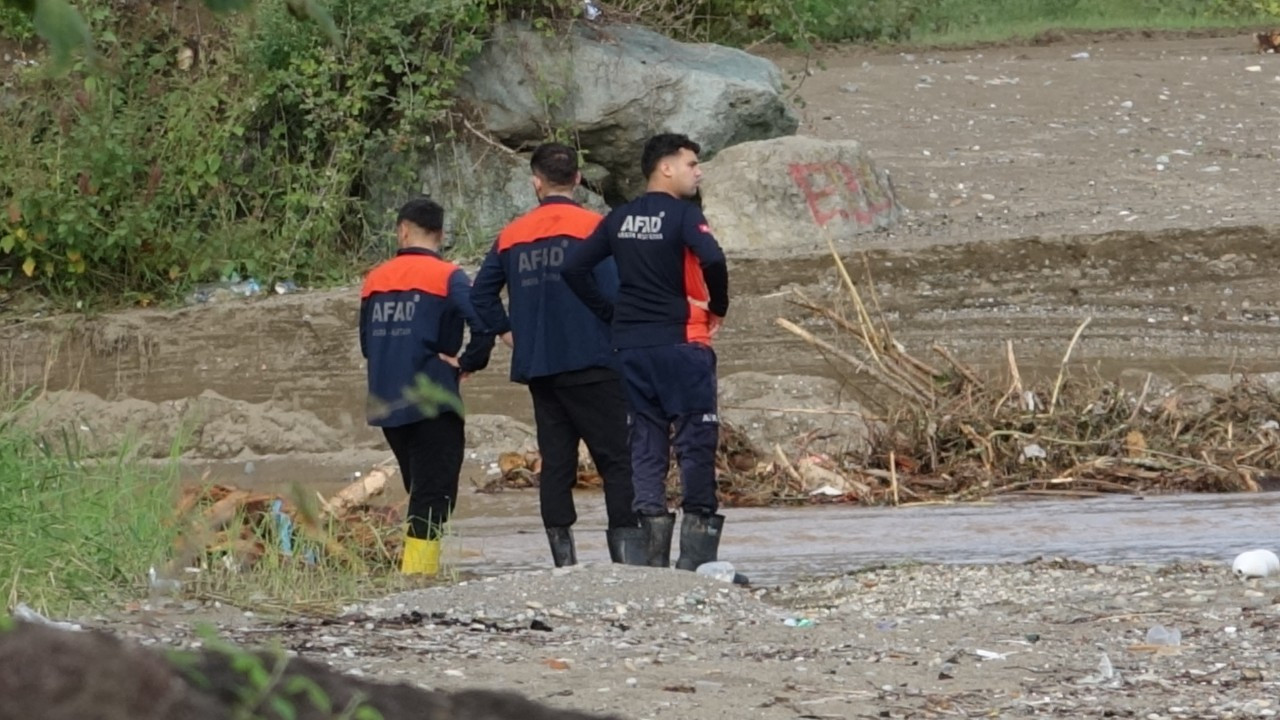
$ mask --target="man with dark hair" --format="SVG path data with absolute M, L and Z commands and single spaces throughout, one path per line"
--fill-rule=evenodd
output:
M 562 282 L 559 271 L 564 257 L 599 225 L 600 215 L 577 204 L 571 196 L 580 179 L 576 149 L 559 143 L 539 145 L 531 157 L 532 184 L 540 205 L 504 227 L 482 264 L 472 290 L 472 301 L 481 319 L 512 347 L 511 381 L 528 385 L 532 397 L 538 444 L 542 459 L 539 487 L 541 513 L 555 566 L 576 565 L 576 548 L 572 532 L 577 516 L 572 491 L 577 479 L 579 442 L 584 442 L 603 479 L 608 524 L 607 543 L 612 561 L 640 565 L 646 543 L 632 508 L 634 494 L 627 437 L 626 398 L 610 352 L 607 324 L 595 317 Z M 616 268 L 602 262 L 593 277 L 610 294 L 617 287 Z M 509 293 L 509 316 L 499 296 L 504 285 Z
M 727 262 L 699 207 L 689 200 L 698 195 L 700 146 L 682 134 L 658 134 L 645 143 L 640 167 L 648 182 L 646 194 L 611 211 L 599 227 L 566 261 L 561 271 L 564 281 L 601 320 L 609 321 L 628 397 L 636 510 L 648 539 L 648 565 L 668 566 L 675 515 L 668 511 L 665 493 L 672 425 L 683 490 L 680 556 L 675 567 L 690 570 L 716 559 L 724 516 L 717 513 L 715 463 L 719 426 L 717 407 L 716 357 L 710 343 L 729 307 Z M 615 259 L 621 283 L 616 303 L 607 298 L 589 273 L 608 257 Z
M 459 382 L 487 365 L 495 336 L 481 324 L 470 303 L 470 283 L 464 270 L 441 258 L 444 208 L 428 198 L 416 198 L 400 209 L 396 227 L 398 250 L 395 257 L 374 268 L 365 279 L 361 293 L 359 329 L 361 352 L 367 358 L 368 423 L 381 428 L 396 458 L 409 499 L 408 524 L 401 567 L 403 573 L 435 575 L 439 569 L 441 529 L 455 509 L 465 442 L 463 412 Z M 470 342 L 460 357 L 465 323 L 471 330 Z

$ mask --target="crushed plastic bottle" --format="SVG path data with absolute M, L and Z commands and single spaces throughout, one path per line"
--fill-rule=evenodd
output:
M 1104 653 L 1102 655 L 1099 663 L 1098 676 L 1101 680 L 1110 680 L 1114 678 L 1115 674 L 1113 666 L 1108 655 Z
M 271 505 L 271 514 L 276 524 L 282 554 L 286 556 L 293 556 L 293 525 L 291 517 L 283 511 L 283 501 L 279 499 L 274 499 Z
M 596 6 L 592 0 L 583 0 L 584 8 L 584 15 L 587 20 L 593 21 L 598 19 L 602 12 L 598 6 Z
M 701 565 L 696 569 L 696 573 L 703 576 L 710 577 L 723 582 L 732 583 L 736 574 L 734 566 L 730 563 L 726 561 L 713 561 Z
M 155 567 L 151 566 L 148 572 L 148 578 L 149 586 L 156 592 L 160 594 L 176 594 L 181 588 L 181 581 L 176 579 L 163 577 L 157 571 Z
M 261 286 L 255 279 L 251 278 L 245 281 L 234 283 L 230 285 L 229 290 L 234 293 L 246 297 L 255 296 L 261 292 Z
M 18 620 L 30 623 L 43 625 L 63 630 L 76 631 L 84 630 L 79 624 L 52 620 L 47 618 L 24 603 L 19 603 L 13 610 L 12 617 Z
M 1166 628 L 1159 624 L 1151 627 L 1147 632 L 1146 637 L 1146 641 L 1149 645 L 1172 646 L 1180 646 L 1181 632 L 1175 628 Z
M 783 622 L 784 625 L 788 627 L 805 628 L 814 626 L 814 621 L 808 618 L 786 618 Z

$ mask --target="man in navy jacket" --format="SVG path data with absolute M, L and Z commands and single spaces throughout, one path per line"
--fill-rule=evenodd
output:
M 719 430 L 715 354 L 710 343 L 729 307 L 727 262 L 700 208 L 694 202 L 701 177 L 698 158 L 700 146 L 684 135 L 664 133 L 650 138 L 642 152 L 641 167 L 648 184 L 646 194 L 611 211 L 597 230 L 567 259 L 561 271 L 564 281 L 600 319 L 611 322 L 612 344 L 616 350 L 628 398 L 636 509 L 648 540 L 648 565 L 668 566 L 675 515 L 668 512 L 665 493 L 672 429 L 683 489 L 680 553 L 676 568 L 691 570 L 716 559 L 724 517 L 718 513 L 715 464 Z M 605 295 L 590 273 L 609 256 L 615 260 L 621 284 L 615 303 Z
M 409 522 L 401 566 L 404 573 L 433 575 L 438 573 L 442 527 L 455 509 L 465 442 L 463 411 L 459 390 L 459 380 L 487 365 L 495 336 L 480 323 L 470 301 L 470 283 L 464 270 L 441 258 L 444 210 L 436 202 L 420 197 L 401 207 L 396 227 L 399 248 L 395 257 L 370 271 L 362 286 L 359 331 L 361 351 L 367 360 L 368 422 L 381 429 L 397 460 L 409 500 Z M 471 329 L 470 343 L 460 357 L 465 322 Z
M 542 466 L 539 485 L 541 514 L 556 567 L 576 564 L 576 549 L 572 529 L 577 517 L 572 491 L 577 479 L 579 442 L 583 440 L 603 480 L 608 523 L 607 541 L 612 561 L 640 564 L 645 541 L 632 508 L 634 495 L 627 437 L 625 393 L 612 361 L 607 324 L 595 316 L 562 282 L 559 271 L 565 257 L 597 227 L 602 216 L 577 204 L 571 197 L 580 179 L 576 150 L 560 143 L 539 145 L 531 157 L 532 183 L 540 205 L 510 223 L 503 230 L 478 271 L 471 297 L 479 318 L 512 346 L 511 380 L 530 387 Z M 597 267 L 594 277 L 606 293 L 617 289 L 616 271 L 610 263 Z M 499 294 L 505 285 L 509 299 L 509 311 L 504 308 Z

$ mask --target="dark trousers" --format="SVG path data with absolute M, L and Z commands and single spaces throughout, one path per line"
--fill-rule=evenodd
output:
M 528 385 L 532 396 L 538 444 L 542 460 L 539 489 L 541 513 L 545 527 L 569 527 L 577 521 L 577 515 L 572 493 L 577 477 L 579 442 L 584 442 L 602 478 L 609 529 L 638 525 L 632 507 L 634 495 L 627 429 L 626 401 L 621 382 L 616 375 L 596 373 L 582 375 L 596 380 L 576 384 L 568 374 L 532 380 Z
M 409 495 L 408 514 L 409 525 L 407 533 L 410 538 L 437 540 L 442 536 L 442 528 L 455 509 L 465 445 L 465 427 L 463 418 L 454 413 L 449 412 L 403 426 L 383 428 L 384 435 L 398 462 L 406 491 Z
M 690 344 L 623 349 L 618 352 L 630 413 L 630 436 L 636 513 L 644 515 L 659 515 L 667 512 L 665 489 L 674 427 L 674 442 L 682 485 L 682 507 L 686 513 L 709 515 L 717 512 L 715 461 L 719 438 L 719 421 L 717 409 L 716 356 L 709 346 Z

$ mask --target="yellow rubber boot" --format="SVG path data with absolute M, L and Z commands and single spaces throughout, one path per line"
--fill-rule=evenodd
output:
M 417 538 L 405 537 L 401 570 L 403 574 L 422 574 L 434 576 L 439 573 L 439 563 L 441 551 L 441 540 L 428 540 Z

